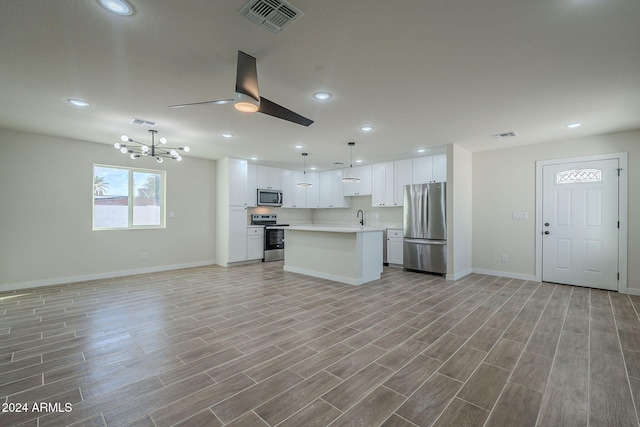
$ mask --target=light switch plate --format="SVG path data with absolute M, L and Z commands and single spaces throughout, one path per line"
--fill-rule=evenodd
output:
M 528 218 L 528 212 L 519 212 L 513 211 L 512 214 L 512 219 L 515 220 L 527 220 Z

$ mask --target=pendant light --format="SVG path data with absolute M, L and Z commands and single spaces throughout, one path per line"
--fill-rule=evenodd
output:
M 306 157 L 309 153 L 300 153 L 303 157 L 303 169 L 304 181 L 296 184 L 298 187 L 307 188 L 311 187 L 313 183 L 311 183 L 306 180 Z
M 356 183 L 360 182 L 360 178 L 356 177 L 352 175 L 353 151 L 353 147 L 355 144 L 355 142 L 348 142 L 348 144 L 351 149 L 350 166 L 345 177 L 343 178 L 343 182 L 348 183 Z

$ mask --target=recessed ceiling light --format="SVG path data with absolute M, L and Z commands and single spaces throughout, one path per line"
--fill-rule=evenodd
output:
M 79 99 L 68 99 L 67 101 L 71 104 L 77 107 L 88 107 L 90 104 L 87 102 L 83 100 Z
M 125 0 L 97 0 L 100 5 L 107 10 L 115 14 L 122 16 L 128 16 L 133 15 L 134 11 L 133 7 Z
M 251 157 L 250 160 L 254 161 L 258 160 L 258 157 Z
M 224 133 L 223 132 L 222 137 L 227 138 L 232 138 L 233 136 L 233 134 L 229 133 Z
M 293 146 L 297 149 L 299 149 L 303 148 L 303 145 L 298 145 L 300 144 Z
M 422 148 L 418 149 L 417 150 L 418 153 L 422 153 L 426 152 L 426 149 Z
M 361 163 L 364 161 L 360 159 L 358 159 L 354 161 L 357 163 Z
M 313 94 L 313 95 L 315 99 L 323 101 L 328 99 L 332 96 L 330 93 L 326 92 L 317 92 Z
M 365 125 L 360 128 L 361 131 L 365 132 L 369 132 L 373 130 L 374 128 L 374 127 L 369 125 Z
M 310 170 L 316 170 L 316 167 L 310 167 Z
M 576 128 L 581 126 L 581 123 L 570 123 L 565 126 L 568 128 Z

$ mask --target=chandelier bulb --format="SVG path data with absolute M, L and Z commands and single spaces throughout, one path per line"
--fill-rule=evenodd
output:
M 121 148 L 121 144 L 117 142 L 118 143 L 114 143 L 114 147 L 117 149 L 120 149 Z
M 125 147 L 127 146 L 123 146 L 120 148 L 120 152 L 124 154 L 127 154 L 128 152 L 127 148 Z
M 122 142 L 129 142 L 130 139 L 129 138 L 127 135 L 122 135 L 121 138 L 120 138 Z
M 167 143 L 167 139 L 163 137 L 159 139 L 159 141 L 161 144 L 165 144 Z
M 182 147 L 181 149 L 186 152 L 189 152 L 190 151 L 190 147 L 188 146 L 184 146 L 186 147 Z

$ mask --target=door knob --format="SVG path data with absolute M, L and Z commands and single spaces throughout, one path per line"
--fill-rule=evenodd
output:
M 544 231 L 545 236 L 546 235 L 549 235 L 551 233 L 548 231 Z

